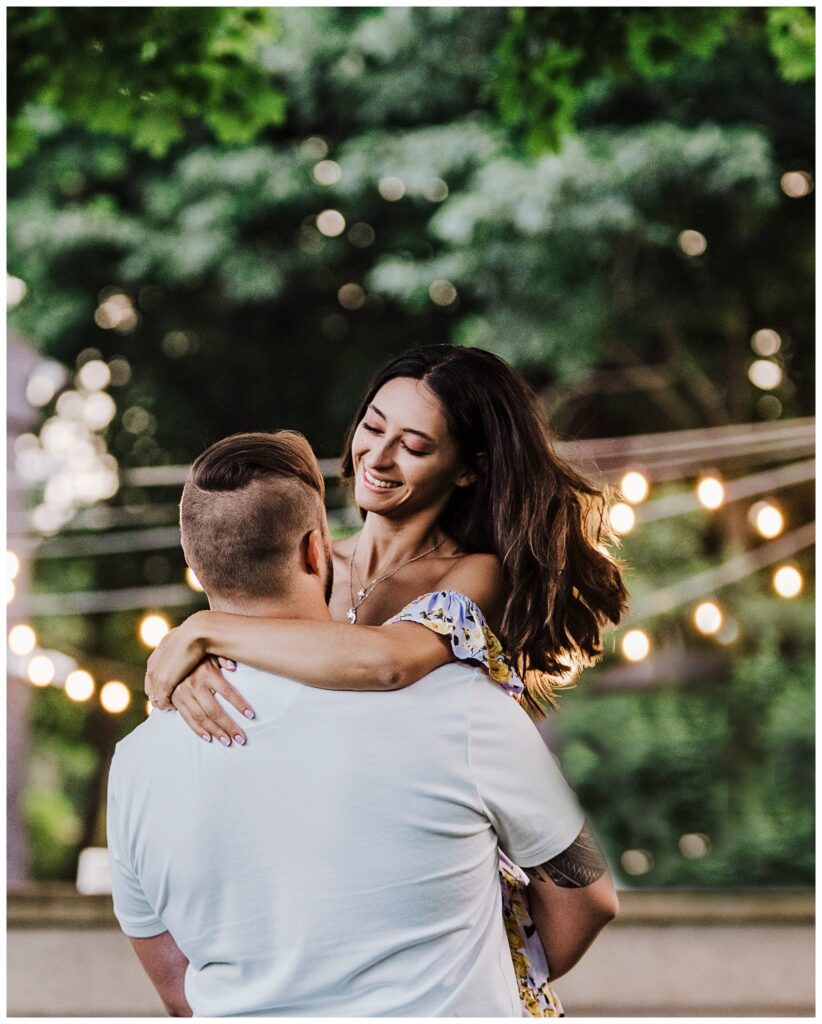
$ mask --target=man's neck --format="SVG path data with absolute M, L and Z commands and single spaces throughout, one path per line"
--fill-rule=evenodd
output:
M 296 586 L 291 593 L 282 597 L 257 597 L 253 595 L 246 595 L 229 598 L 208 595 L 210 607 L 214 611 L 247 616 L 280 619 L 296 619 L 322 622 L 331 621 L 330 613 L 319 591 L 315 586 L 305 587 Z

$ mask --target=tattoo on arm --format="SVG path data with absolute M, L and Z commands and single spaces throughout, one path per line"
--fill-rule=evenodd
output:
M 583 888 L 592 884 L 605 874 L 608 866 L 586 820 L 576 840 L 565 850 L 544 864 L 524 869 L 528 876 L 543 882 L 551 881 L 559 887 L 572 888 Z

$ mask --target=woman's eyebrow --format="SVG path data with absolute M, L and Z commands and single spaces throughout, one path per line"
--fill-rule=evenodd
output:
M 432 437 L 421 431 L 411 428 L 403 428 L 403 432 L 414 434 L 424 439 L 432 444 L 436 443 Z M 372 410 L 379 416 L 384 419 L 387 417 L 372 403 L 368 406 Z

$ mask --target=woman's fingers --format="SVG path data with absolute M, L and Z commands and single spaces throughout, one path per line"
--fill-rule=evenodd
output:
M 236 689 L 225 681 L 214 659 L 207 659 L 198 666 L 193 673 L 176 688 L 172 696 L 172 703 L 181 713 L 187 724 L 204 739 L 215 739 L 227 747 L 234 742 L 243 745 L 246 740 L 246 734 L 214 696 L 216 691 L 250 720 L 255 715 L 248 703 Z
M 219 665 L 221 669 L 232 672 L 236 670 L 237 663 L 231 659 L 219 657 L 217 659 Z
M 187 687 L 185 683 L 177 688 L 173 696 L 173 703 L 188 725 L 203 739 L 209 742 L 215 740 L 228 747 L 234 743 L 244 745 L 246 741 L 245 733 L 231 718 L 217 701 L 212 693 L 204 693 Z

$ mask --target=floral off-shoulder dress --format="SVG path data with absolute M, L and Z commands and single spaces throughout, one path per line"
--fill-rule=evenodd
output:
M 388 620 L 386 624 L 402 621 L 416 622 L 441 635 L 450 637 L 453 654 L 457 659 L 480 663 L 500 686 L 514 698 L 525 689 L 521 678 L 507 660 L 498 639 L 488 626 L 479 607 L 464 594 L 444 590 L 423 595 L 407 605 L 399 614 Z M 529 912 L 526 895 L 527 875 L 500 851 L 499 864 L 504 924 L 511 951 L 524 1016 L 539 1017 L 565 1016 L 561 1003 L 549 984 L 547 960 Z

